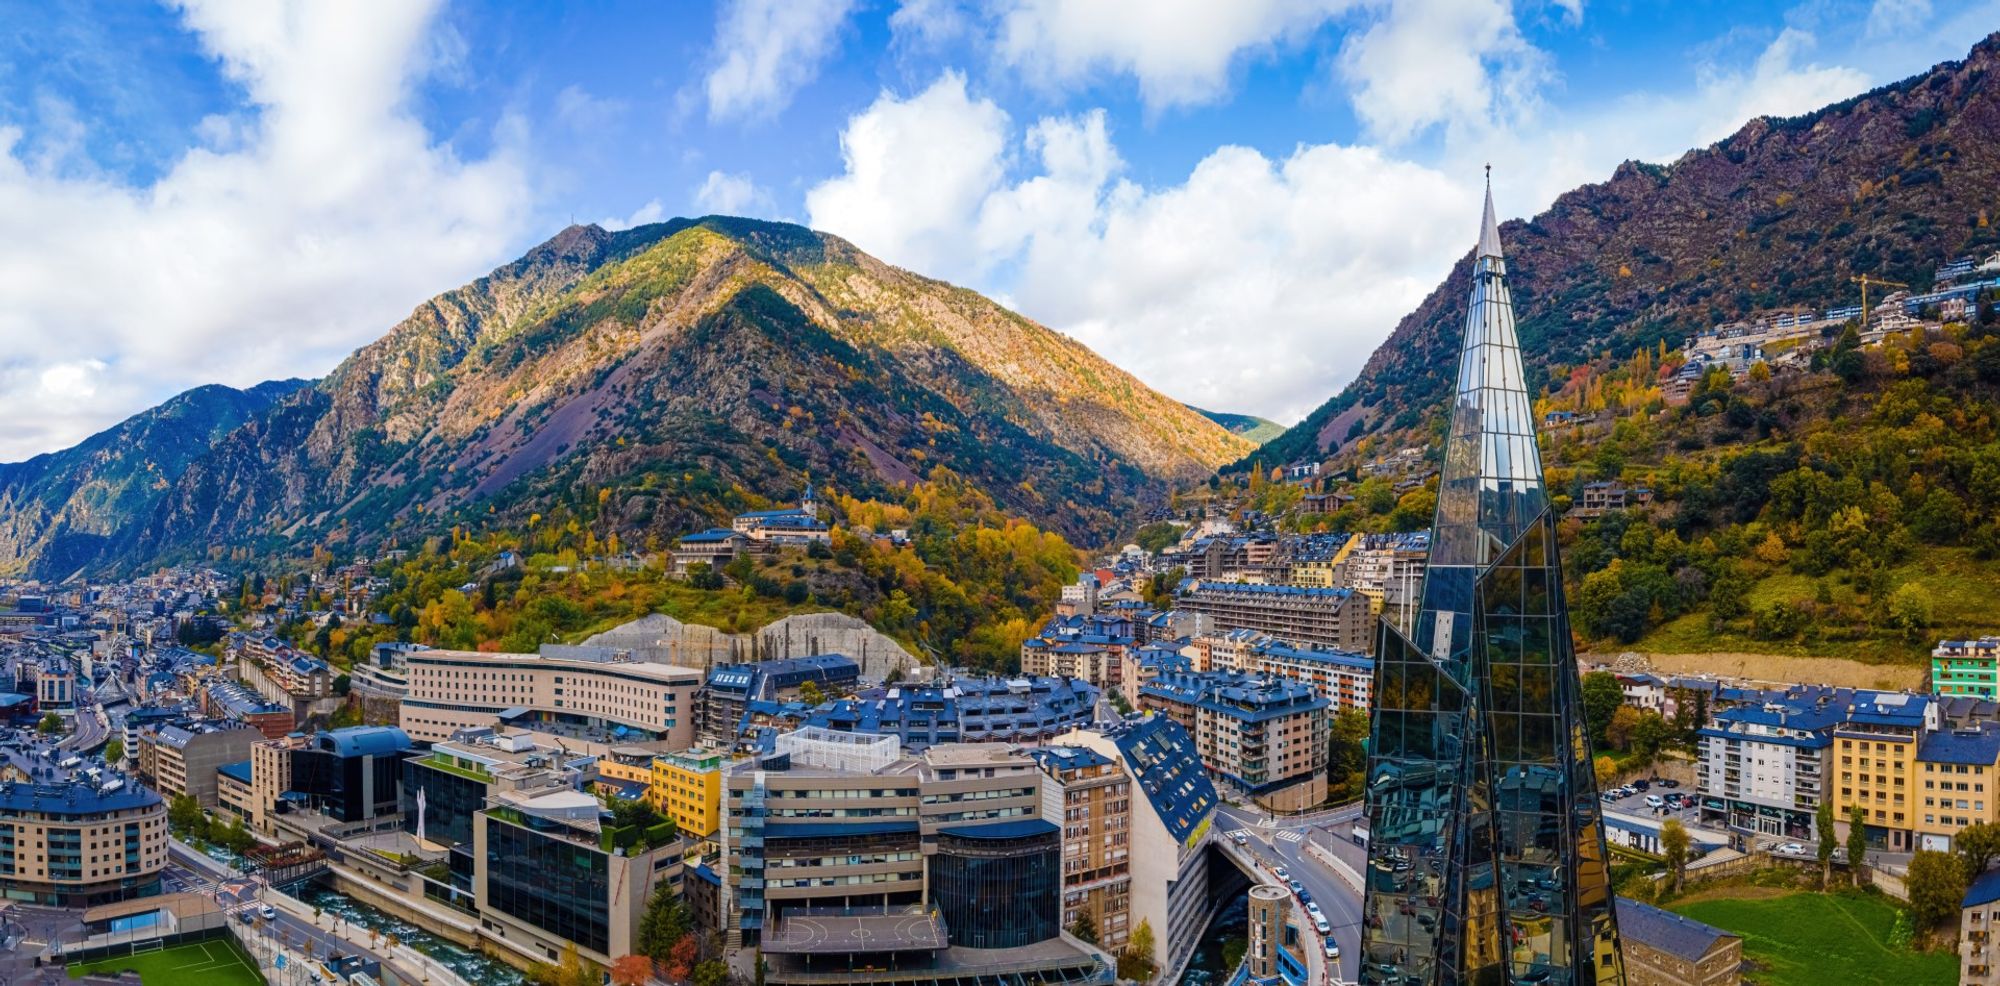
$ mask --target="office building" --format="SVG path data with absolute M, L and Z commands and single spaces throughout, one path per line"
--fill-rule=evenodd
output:
M 1568 986 L 1624 983 L 1603 823 L 1582 716 L 1581 688 L 1563 594 L 1555 519 L 1550 511 L 1505 277 L 1506 268 L 1489 192 L 1470 277 L 1471 289 L 1421 602 L 1408 633 L 1395 620 L 1381 622 L 1366 796 L 1370 838 L 1364 909 L 1362 975 L 1365 983 L 1480 984 L 1562 983 Z
M 260 742 L 251 747 L 252 822 L 260 829 L 270 832 L 277 816 L 297 811 L 316 813 L 340 822 L 362 821 L 399 812 L 401 761 L 411 748 L 411 740 L 400 728 L 375 726 L 356 726 L 312 734 L 294 734 L 281 740 Z
M 168 851 L 167 806 L 157 793 L 121 775 L 107 774 L 100 782 L 0 783 L 0 892 L 7 900 L 43 906 L 81 908 L 157 894 Z
M 433 743 L 428 751 L 414 751 L 400 761 L 400 806 L 404 829 L 443 846 L 463 846 L 472 843 L 474 815 L 501 793 L 557 789 L 578 790 L 593 761 L 589 756 L 566 753 L 552 740 L 527 731 L 503 733 L 489 729 L 463 730 L 450 740 Z
M 683 842 L 664 833 L 611 828 L 603 806 L 589 794 L 558 787 L 497 792 L 473 817 L 472 859 L 479 863 L 473 886 L 482 928 L 551 963 L 559 961 L 567 944 L 575 943 L 580 957 L 602 966 L 636 951 L 640 922 L 656 885 L 665 882 L 677 886 L 681 879 Z
M 416 741 L 442 741 L 461 729 L 506 725 L 535 729 L 596 746 L 598 753 L 612 745 L 658 743 L 667 749 L 683 749 L 694 745 L 694 701 L 702 677 L 696 669 L 632 660 L 627 652 L 595 647 L 549 647 L 538 654 L 428 650 L 407 654 L 409 695 L 400 705 L 402 728 Z

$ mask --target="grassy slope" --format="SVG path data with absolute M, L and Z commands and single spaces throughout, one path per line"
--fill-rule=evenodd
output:
M 1845 658 L 1875 664 L 1911 663 L 1926 660 L 1930 649 L 1928 643 L 1911 643 L 1885 627 L 1872 635 L 1857 637 L 1824 636 L 1805 643 L 1759 639 L 1737 629 L 1712 630 L 1707 611 L 1695 611 L 1663 624 L 1633 644 L 1616 646 L 1643 652 L 1672 653 L 1734 652 Z M 1968 548 L 1927 546 L 1914 560 L 1890 570 L 1895 583 L 1916 582 L 1932 596 L 1937 637 L 1991 633 L 1996 617 L 1993 600 L 2000 599 L 2000 572 L 1993 564 L 1977 561 Z M 1814 578 L 1782 570 L 1757 580 L 1748 597 L 1753 608 L 1815 596 Z M 1854 602 L 1853 587 L 1828 579 L 1835 603 Z
M 1762 986 L 1825 986 L 1836 983 L 1894 983 L 1900 986 L 1946 986 L 1957 981 L 1958 961 L 1950 952 L 1915 953 L 1896 950 L 1888 945 L 1897 909 L 1882 900 L 1862 896 L 1800 893 L 1782 897 L 1756 900 L 1714 899 L 1674 906 L 1673 910 L 1744 937 L 1744 955 L 1761 968 L 1744 980 Z
M 1259 445 L 1270 441 L 1285 433 L 1285 427 L 1274 422 L 1252 415 L 1212 411 L 1188 405 L 1193 410 L 1231 432 Z

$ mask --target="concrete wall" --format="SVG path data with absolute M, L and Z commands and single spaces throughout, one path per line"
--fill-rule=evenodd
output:
M 750 634 L 731 634 L 706 625 L 684 623 L 664 614 L 653 614 L 589 637 L 583 644 L 629 650 L 635 658 L 707 670 L 718 664 L 839 653 L 855 659 L 864 677 L 882 679 L 893 669 L 901 669 L 906 677 L 917 678 L 918 660 L 894 640 L 874 630 L 863 621 L 845 614 L 826 613 L 787 617 Z

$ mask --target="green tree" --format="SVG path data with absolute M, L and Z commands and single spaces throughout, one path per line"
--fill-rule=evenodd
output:
M 1831 799 L 1823 798 L 1816 810 L 1816 826 L 1818 833 L 1817 854 L 1822 867 L 1822 888 L 1830 883 L 1831 862 L 1838 845 L 1835 821 L 1835 812 Z
M 1918 851 L 1911 860 L 1905 878 L 1913 918 L 1919 931 L 1928 931 L 1956 921 L 1967 887 L 1965 868 L 1959 859 L 1948 853 L 1931 851 Z
M 1686 865 L 1689 860 L 1690 846 L 1690 835 L 1678 818 L 1668 818 L 1659 831 L 1664 860 L 1669 872 L 1672 890 L 1678 892 L 1684 881 Z
M 123 739 L 114 737 L 106 745 L 103 752 L 103 756 L 106 762 L 115 766 L 123 761 L 125 753 Z
M 1148 920 L 1142 919 L 1141 923 L 1132 933 L 1125 948 L 1118 958 L 1118 974 L 1120 978 L 1143 982 L 1151 981 L 1156 971 L 1154 960 L 1155 938 Z
M 1912 582 L 1901 585 L 1891 593 L 1887 606 L 1889 624 L 1904 631 L 1906 637 L 1913 641 L 1920 639 L 1924 628 L 1932 623 L 1932 605 L 1929 593 L 1916 583 Z
M 689 980 L 695 986 L 726 986 L 729 980 L 728 966 L 720 959 L 708 959 L 696 965 Z
M 1846 842 L 1846 846 L 1851 876 L 1855 885 L 1861 884 L 1868 845 L 1866 831 L 1866 817 L 1864 809 L 1858 805 L 1850 806 L 1848 819 L 1849 831 Z
M 1151 553 L 1157 553 L 1173 546 L 1180 540 L 1182 530 L 1176 525 L 1166 520 L 1144 526 L 1137 532 L 1135 543 L 1144 550 Z
M 668 961 L 672 948 L 692 929 L 692 913 L 683 899 L 672 891 L 670 884 L 662 883 L 656 886 L 641 920 L 638 939 L 638 952 L 661 962 Z
M 54 712 L 47 712 L 40 720 L 38 726 L 38 732 L 45 736 L 52 735 L 62 731 L 63 723 L 59 715 Z
M 826 695 L 818 683 L 807 679 L 800 687 L 800 701 L 809 706 L 817 706 L 826 701 Z
M 2000 826 L 1982 822 L 1966 826 L 1954 838 L 1955 848 L 1964 866 L 1968 883 L 1975 880 L 1987 870 L 1995 856 L 2000 856 Z
M 1605 731 L 1619 707 L 1623 704 L 1623 691 L 1615 675 L 1607 671 L 1592 671 L 1582 677 L 1581 691 L 1586 724 L 1595 745 L 1602 749 L 1605 745 Z
M 1369 738 L 1370 726 L 1367 714 L 1353 708 L 1344 708 L 1334 714 L 1329 733 L 1329 757 L 1328 761 L 1329 801 L 1343 801 L 1362 795 L 1366 766 L 1366 744 Z
M 1071 935 L 1092 945 L 1098 945 L 1100 942 L 1095 924 L 1087 911 L 1079 910 L 1077 917 L 1069 930 Z

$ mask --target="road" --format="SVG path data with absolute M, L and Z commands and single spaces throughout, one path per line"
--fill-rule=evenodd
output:
M 1250 838 L 1246 848 L 1268 865 L 1285 867 L 1288 877 L 1298 881 L 1322 908 L 1329 922 L 1332 938 L 1341 948 L 1341 957 L 1334 962 L 1339 980 L 1351 982 L 1357 978 L 1362 910 L 1361 893 L 1306 849 L 1308 823 L 1267 816 L 1252 810 L 1226 805 L 1218 808 L 1214 825 L 1227 839 L 1240 830 Z M 1319 818 L 1341 830 L 1352 815 L 1337 815 L 1334 820 Z
M 168 892 L 183 891 L 199 893 L 212 897 L 237 921 L 246 911 L 257 917 L 263 903 L 273 904 L 273 916 L 261 924 L 262 938 L 275 940 L 289 948 L 316 957 L 360 955 L 377 962 L 383 961 L 383 955 L 342 938 L 327 926 L 335 924 L 333 917 L 312 918 L 308 909 L 282 894 L 267 890 L 260 881 L 238 873 L 176 842 L 170 844 L 170 862 L 162 876 Z M 297 908 L 305 913 L 295 913 L 287 908 Z

